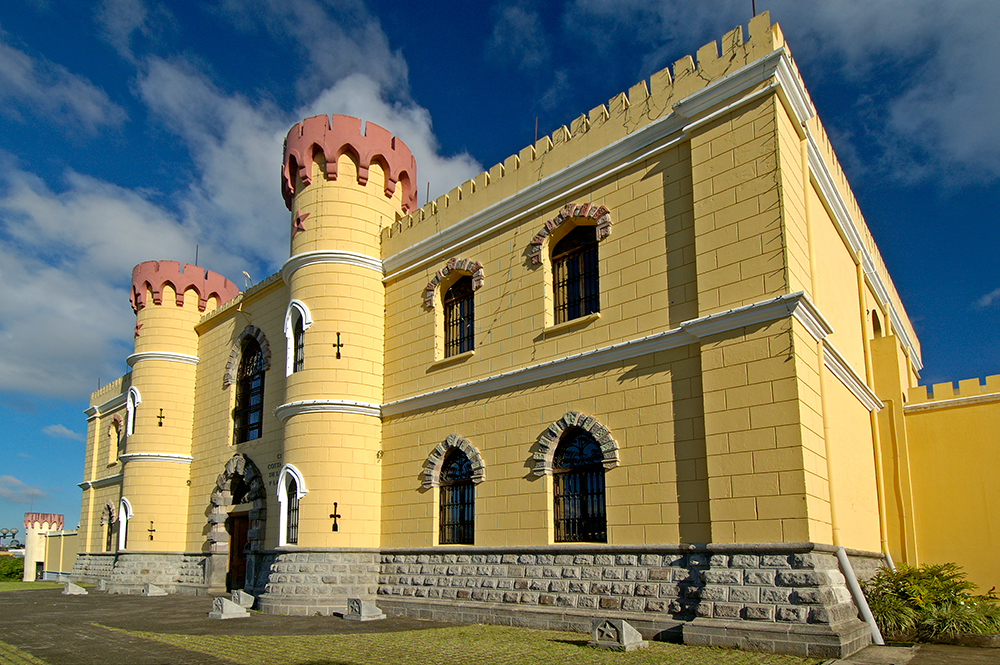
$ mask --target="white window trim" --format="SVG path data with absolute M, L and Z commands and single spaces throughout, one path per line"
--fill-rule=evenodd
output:
M 294 368 L 294 343 L 293 310 L 296 310 L 302 321 L 304 331 L 309 329 L 313 323 L 309 309 L 303 302 L 294 299 L 289 302 L 284 321 L 284 333 L 286 337 L 286 377 L 292 375 Z
M 127 524 L 134 514 L 128 498 L 122 497 L 119 502 L 118 517 L 119 526 L 118 531 L 118 550 L 124 550 L 126 545 L 127 535 Z
M 277 498 L 279 505 L 279 535 L 278 542 L 279 546 L 288 546 L 287 539 L 288 508 L 287 503 L 287 485 L 289 478 L 293 479 L 296 483 L 297 497 L 300 501 L 309 492 L 305 488 L 304 480 L 300 471 L 293 465 L 287 464 L 282 467 L 279 473 L 277 485 Z
M 126 404 L 126 436 L 132 436 L 134 429 L 135 415 L 137 406 L 142 403 L 141 396 L 138 389 L 133 386 L 128 389 Z

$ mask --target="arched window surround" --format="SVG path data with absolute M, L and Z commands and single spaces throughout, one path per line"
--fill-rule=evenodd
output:
M 290 376 L 296 371 L 296 346 L 295 323 L 300 320 L 303 333 L 311 327 L 313 323 L 308 306 L 300 300 L 292 299 L 288 305 L 284 321 L 284 332 L 286 339 L 286 376 Z
M 289 491 L 291 483 L 295 483 L 294 508 L 297 509 L 299 501 L 308 493 L 301 473 L 294 465 L 285 464 L 279 472 L 277 487 L 277 499 L 279 503 L 279 547 L 297 543 L 288 543 L 289 511 L 293 506 L 289 505 Z
M 533 454 L 534 464 L 533 473 L 537 476 L 552 475 L 553 461 L 556 448 L 564 433 L 569 427 L 578 427 L 591 434 L 601 449 L 603 457 L 602 465 L 608 470 L 612 469 L 620 465 L 618 444 L 612 436 L 610 430 L 593 417 L 574 411 L 569 411 L 558 420 L 548 426 L 537 439 L 537 452 Z
M 119 502 L 118 515 L 118 550 L 122 550 L 126 549 L 127 539 L 127 528 L 128 522 L 133 516 L 133 510 L 128 498 L 122 497 Z
M 472 466 L 473 471 L 472 480 L 477 485 L 485 480 L 485 465 L 478 449 L 466 439 L 455 434 L 450 434 L 446 439 L 435 447 L 428 456 L 424 463 L 422 487 L 428 489 L 440 486 L 441 471 L 447 454 L 451 449 L 456 448 L 466 454 Z
M 126 401 L 126 409 L 125 432 L 125 436 L 131 436 L 134 432 L 136 413 L 138 405 L 141 404 L 141 396 L 137 387 L 131 386 L 128 391 Z

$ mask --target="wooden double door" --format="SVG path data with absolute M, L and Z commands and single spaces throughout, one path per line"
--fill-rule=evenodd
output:
M 246 581 L 247 557 L 246 553 L 248 542 L 249 520 L 248 514 L 231 514 L 227 520 L 227 530 L 229 534 L 229 554 L 227 578 L 227 590 L 243 589 Z

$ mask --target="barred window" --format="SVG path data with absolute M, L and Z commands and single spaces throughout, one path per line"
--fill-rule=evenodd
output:
M 605 500 L 605 470 L 602 464 L 603 455 L 599 445 L 591 434 L 581 428 L 573 427 L 565 432 L 555 452 L 553 461 L 555 542 L 607 542 L 607 534 Z
M 457 449 L 452 449 L 446 457 L 440 473 L 440 516 L 439 543 L 444 544 L 474 544 L 475 490 L 472 479 L 473 473 L 472 464 L 465 453 Z
M 293 476 L 289 473 L 286 483 L 286 523 L 285 544 L 297 544 L 298 532 L 299 504 L 299 498 L 297 482 Z
M 449 288 L 444 297 L 445 341 L 445 357 L 451 357 L 474 349 L 474 295 L 471 277 L 466 276 L 459 279 Z
M 304 361 L 304 327 L 301 315 L 295 317 L 293 328 L 293 341 L 294 357 L 293 372 L 298 372 L 303 369 Z
M 598 248 L 595 226 L 577 226 L 556 244 L 552 250 L 552 260 L 556 324 L 582 317 L 600 311 L 599 292 Z
M 243 347 L 242 359 L 238 368 L 236 390 L 236 405 L 234 411 L 234 444 L 258 439 L 262 436 L 264 377 L 263 353 L 257 341 L 250 337 Z

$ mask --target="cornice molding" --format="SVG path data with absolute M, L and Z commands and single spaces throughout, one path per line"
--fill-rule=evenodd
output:
M 753 92 L 730 105 L 735 107 L 768 92 L 775 87 L 782 89 L 796 115 L 803 123 L 816 113 L 801 80 L 796 74 L 787 51 L 778 49 L 695 92 L 674 105 L 672 112 L 510 196 L 430 236 L 383 260 L 387 282 L 453 254 L 481 237 L 501 230 L 553 206 L 577 192 L 670 148 L 687 137 L 683 131 L 695 116 L 769 79 L 775 79 L 772 88 Z
M 131 354 L 125 359 L 129 367 L 133 367 L 137 362 L 148 360 L 158 360 L 185 364 L 196 365 L 199 363 L 199 357 L 185 354 L 170 352 L 150 351 L 152 352 L 142 352 Z
M 830 333 L 829 325 L 803 292 L 797 292 L 682 323 L 674 329 L 548 361 L 390 402 L 382 405 L 382 416 L 393 416 L 431 407 L 442 403 L 466 399 L 488 392 L 506 389 L 532 382 L 541 381 L 601 365 L 620 362 L 652 353 L 697 343 L 704 337 L 723 333 L 746 326 L 769 322 L 790 316 L 802 320 L 823 322 Z
M 384 274 L 383 262 L 378 258 L 354 252 L 329 250 L 331 251 L 314 251 L 297 254 L 289 258 L 283 265 L 280 271 L 281 277 L 285 284 L 290 284 L 291 278 L 297 270 L 310 265 L 321 263 L 339 263 L 368 269 L 378 272 L 380 276 Z
M 827 339 L 823 341 L 823 358 L 824 364 L 870 412 L 876 412 L 884 408 L 884 404 L 843 356 Z
M 823 197 L 833 214 L 834 220 L 840 232 L 854 255 L 860 255 L 866 280 L 871 286 L 881 304 L 887 309 L 895 332 L 900 338 L 916 370 L 921 370 L 923 366 L 918 350 L 903 324 L 902 318 L 892 301 L 885 283 L 877 269 L 874 259 L 864 243 L 861 234 L 850 213 L 847 205 L 835 183 L 828 165 L 827 165 L 811 132 L 807 131 L 808 157 L 810 171 L 818 186 Z
M 274 415 L 283 422 L 292 416 L 311 413 L 343 413 L 375 417 L 381 417 L 381 407 L 377 404 L 347 400 L 333 399 L 319 399 L 317 400 L 305 400 L 286 403 L 274 408 Z
M 119 456 L 119 460 L 125 463 L 136 461 L 161 462 L 167 462 L 187 464 L 191 464 L 194 458 L 189 455 L 185 455 L 165 453 L 126 453 Z
M 82 490 L 94 488 L 101 488 L 120 483 L 123 481 L 123 473 L 118 473 L 118 474 L 90 481 L 84 481 L 77 484 Z
M 127 395 L 127 391 L 118 394 L 101 404 L 90 407 L 84 411 L 88 421 L 98 417 L 106 413 L 122 408 L 126 405 Z
M 1000 401 L 1000 393 L 990 393 L 986 394 L 929 400 L 925 402 L 903 405 L 904 414 L 965 406 L 972 406 Z

